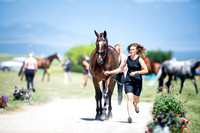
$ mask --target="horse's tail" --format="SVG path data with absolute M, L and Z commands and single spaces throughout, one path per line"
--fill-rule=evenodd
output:
M 151 86 L 155 84 L 158 79 L 159 81 L 159 77 L 160 78 L 162 73 L 162 69 L 163 65 L 162 64 L 155 78 L 150 81 L 149 85 Z
M 19 77 L 21 74 L 22 74 L 25 63 L 24 61 L 23 64 L 24 65 L 22 65 L 18 74 Z

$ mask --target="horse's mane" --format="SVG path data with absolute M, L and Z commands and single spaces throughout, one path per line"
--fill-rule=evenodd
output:
M 58 53 L 56 53 L 51 55 L 47 57 L 46 58 L 46 59 L 56 55 Z
M 114 52 L 118 54 L 117 50 L 113 47 L 109 45 L 108 44 L 108 48 L 111 48 Z

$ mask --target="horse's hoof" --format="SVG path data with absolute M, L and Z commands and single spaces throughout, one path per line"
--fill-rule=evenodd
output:
M 101 119 L 100 115 L 96 115 L 95 118 L 95 120 L 101 120 Z
M 113 116 L 112 117 L 112 112 L 109 112 L 107 116 L 107 119 L 111 119 Z
M 101 117 L 102 120 L 105 120 L 106 119 L 106 115 L 104 114 L 102 114 Z

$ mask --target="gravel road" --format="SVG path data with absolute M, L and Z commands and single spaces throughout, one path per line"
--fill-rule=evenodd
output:
M 109 120 L 95 120 L 96 107 L 96 103 L 94 99 L 57 99 L 52 102 L 43 105 L 35 106 L 27 108 L 21 112 L 15 112 L 7 114 L 0 115 L 0 133 L 108 133 L 106 132 L 113 133 L 144 133 L 146 129 L 146 125 L 151 119 L 150 108 L 152 107 L 152 103 L 145 103 L 141 102 L 139 106 L 140 106 L 140 111 L 137 115 L 134 110 L 133 121 L 130 125 L 127 121 L 128 116 L 127 115 L 126 101 L 123 101 L 121 106 L 117 105 L 117 101 L 112 101 L 113 111 L 113 118 Z

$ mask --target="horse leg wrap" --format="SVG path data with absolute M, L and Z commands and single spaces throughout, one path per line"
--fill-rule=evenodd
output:
M 112 118 L 112 107 L 109 106 L 108 111 L 109 109 L 108 113 L 107 118 L 108 119 Z
M 112 109 L 111 105 L 110 107 L 109 105 L 108 110 L 111 111 Z
M 106 98 L 108 97 L 108 93 L 104 93 L 103 95 L 105 99 Z

